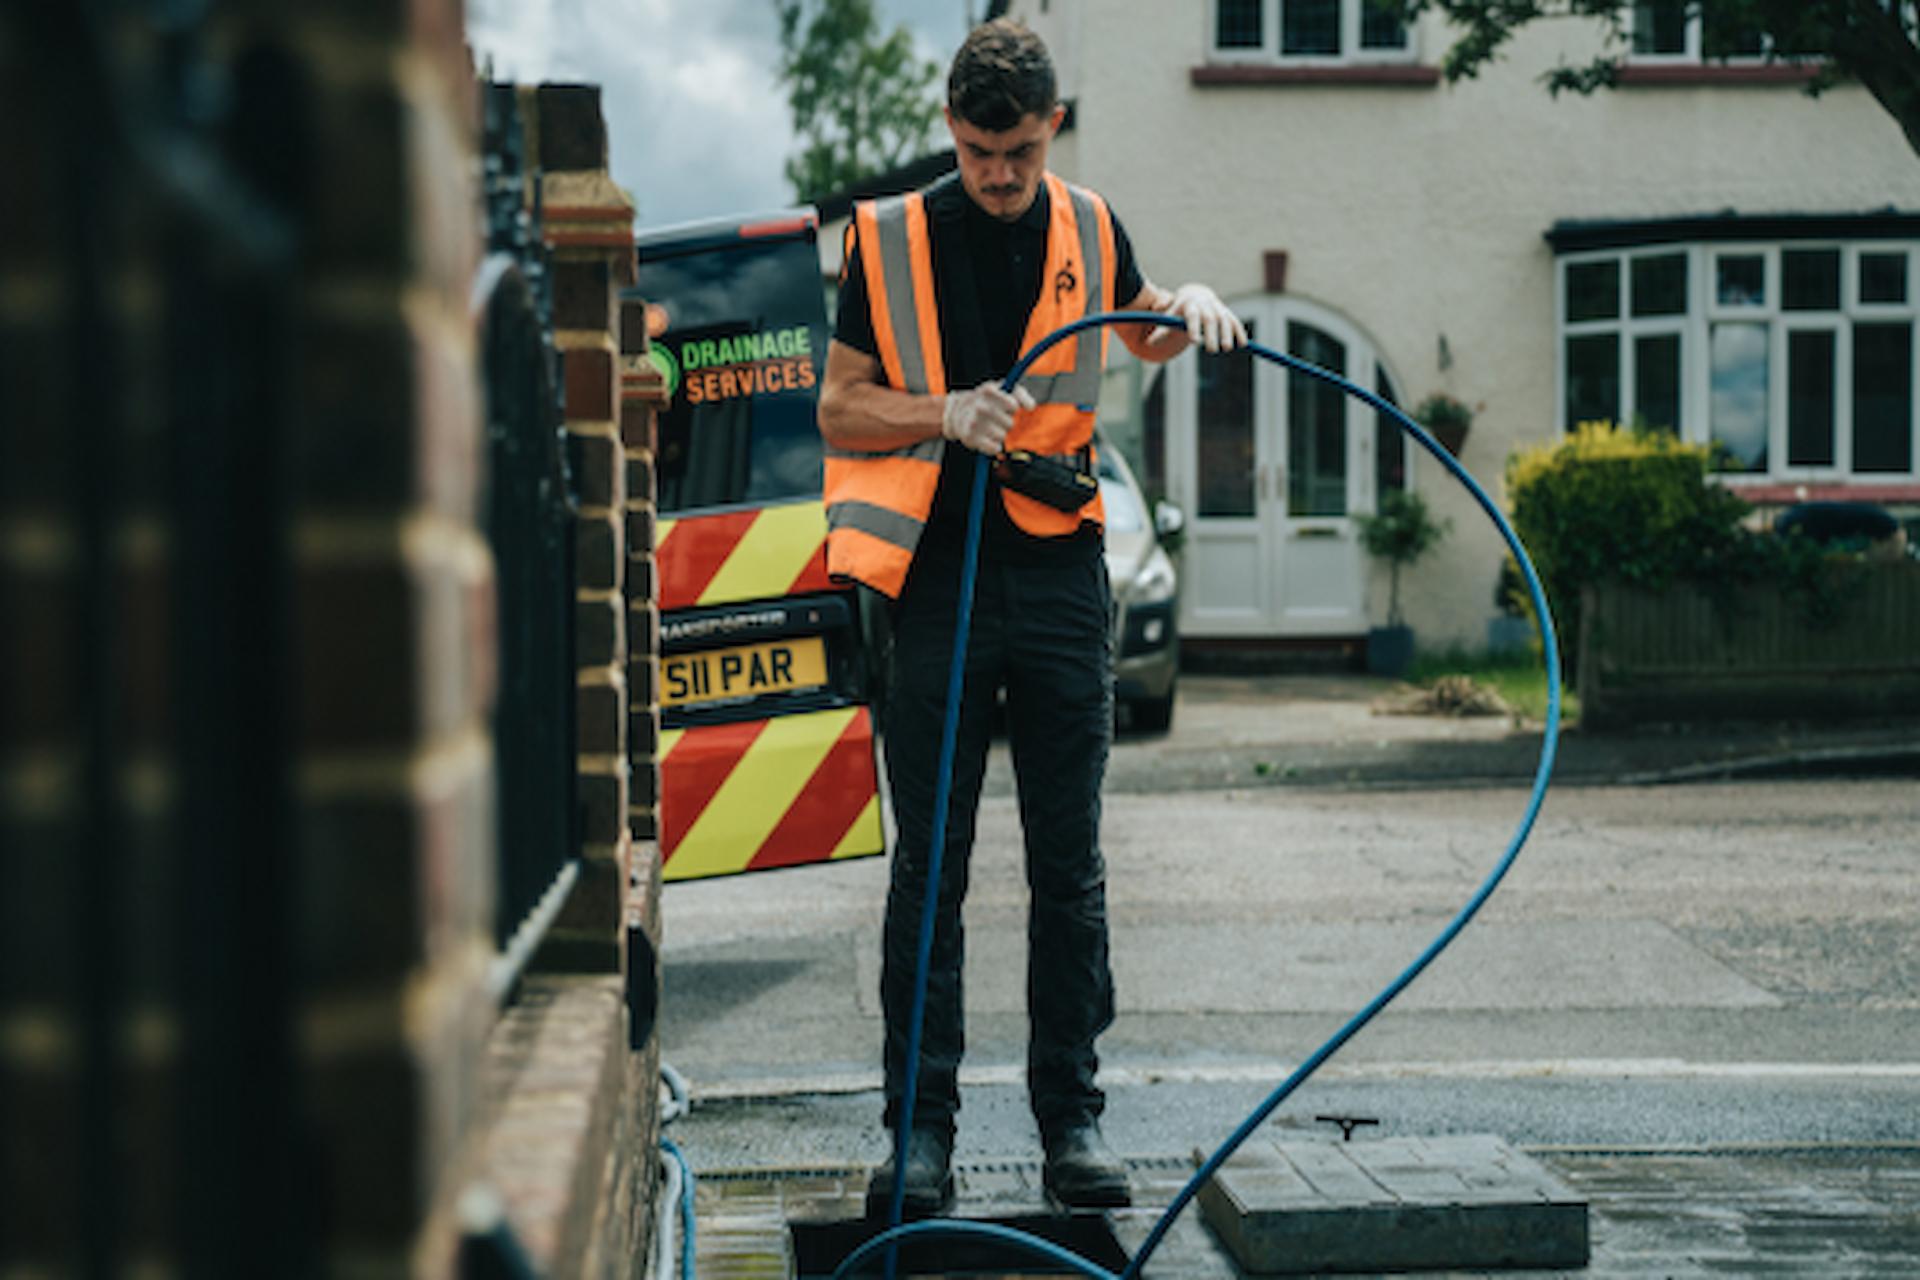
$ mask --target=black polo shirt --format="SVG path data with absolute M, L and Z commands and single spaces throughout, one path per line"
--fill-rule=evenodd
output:
M 983 211 L 966 193 L 957 174 L 950 174 L 925 190 L 936 298 L 941 320 L 942 356 L 949 386 L 961 390 L 1003 378 L 1018 358 L 1030 313 L 1040 298 L 1051 197 L 1043 182 L 1034 203 L 1018 219 L 1007 223 Z M 933 506 L 914 561 L 910 585 L 933 578 L 955 583 L 965 537 L 965 519 L 975 453 L 948 441 Z M 1086 559 L 1099 555 L 1101 540 L 1097 526 L 1084 522 L 1076 535 L 1038 539 L 1012 523 L 998 497 L 998 480 L 991 473 L 981 548 L 982 560 L 1021 562 Z M 835 339 L 870 356 L 878 356 L 862 263 L 857 245 L 849 257 L 840 287 Z M 1144 285 L 1128 239 L 1116 216 L 1114 226 L 1116 260 L 1114 309 L 1136 297 Z

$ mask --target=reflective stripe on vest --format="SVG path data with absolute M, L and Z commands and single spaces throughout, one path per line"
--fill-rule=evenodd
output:
M 896 597 L 902 588 L 937 487 L 944 440 L 934 439 L 895 451 L 869 452 L 827 448 L 825 471 L 829 571 Z M 947 391 L 925 198 L 914 194 L 855 205 L 852 234 L 865 276 L 877 353 L 887 385 L 917 394 L 940 395 Z M 1049 221 L 1040 296 L 1027 322 L 1023 350 L 1063 324 L 1104 309 L 1113 292 L 1115 263 L 1113 225 L 1103 200 L 1048 173 Z M 1017 416 L 1006 446 L 1077 461 L 1091 442 L 1107 337 L 1104 329 L 1066 339 L 1042 355 L 1021 381 L 1038 406 Z M 1039 537 L 1075 533 L 1084 519 L 1102 523 L 1103 505 L 1097 496 L 1080 512 L 1066 513 L 1003 489 L 1005 509 L 1020 528 Z
M 828 446 L 825 452 L 824 494 L 828 527 L 827 560 L 830 575 L 859 581 L 891 597 L 899 596 L 931 506 L 946 442 L 936 437 L 895 451 L 857 451 Z M 856 204 L 852 226 L 868 290 L 876 347 L 888 385 L 917 394 L 944 395 L 946 382 L 937 324 L 925 201 L 918 192 L 906 196 Z

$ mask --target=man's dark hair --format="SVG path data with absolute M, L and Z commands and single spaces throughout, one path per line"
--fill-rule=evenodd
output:
M 1017 126 L 1026 115 L 1047 115 L 1057 103 L 1057 84 L 1052 62 L 1043 41 L 1021 22 L 1003 16 L 974 28 L 955 55 L 948 81 L 948 105 L 955 116 L 982 130 L 999 133 Z

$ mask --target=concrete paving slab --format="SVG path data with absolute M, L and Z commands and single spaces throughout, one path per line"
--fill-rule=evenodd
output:
M 1481 1269 L 1585 1267 L 1589 1259 L 1587 1204 L 1538 1162 L 1487 1134 L 1457 1137 L 1414 1137 L 1345 1142 L 1255 1137 L 1210 1178 L 1197 1199 L 1208 1222 L 1243 1273 L 1256 1275 Z

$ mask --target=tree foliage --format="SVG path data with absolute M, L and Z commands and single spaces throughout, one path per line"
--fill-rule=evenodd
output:
M 1819 65 L 1807 91 L 1816 94 L 1846 78 L 1859 82 L 1901 126 L 1910 147 L 1920 155 L 1920 7 L 1912 0 L 1669 0 L 1700 20 L 1708 34 L 1759 33 L 1765 37 L 1766 59 L 1816 59 Z M 1399 5 L 1407 19 L 1429 9 L 1443 13 L 1461 32 L 1443 60 L 1443 71 L 1450 82 L 1472 77 L 1494 60 L 1517 29 L 1537 21 L 1555 18 L 1598 19 L 1606 24 L 1612 37 L 1608 51 L 1588 64 L 1557 66 L 1543 77 L 1550 91 L 1587 93 L 1617 84 L 1621 54 L 1626 50 L 1633 10 L 1659 7 L 1634 0 L 1385 0 Z
M 916 56 L 910 32 L 902 25 L 882 37 L 871 0 L 775 0 L 780 26 L 781 55 L 777 78 L 787 88 L 799 149 L 786 163 L 785 173 L 798 199 L 806 203 L 907 162 L 927 150 L 941 105 L 933 91 L 938 65 Z

